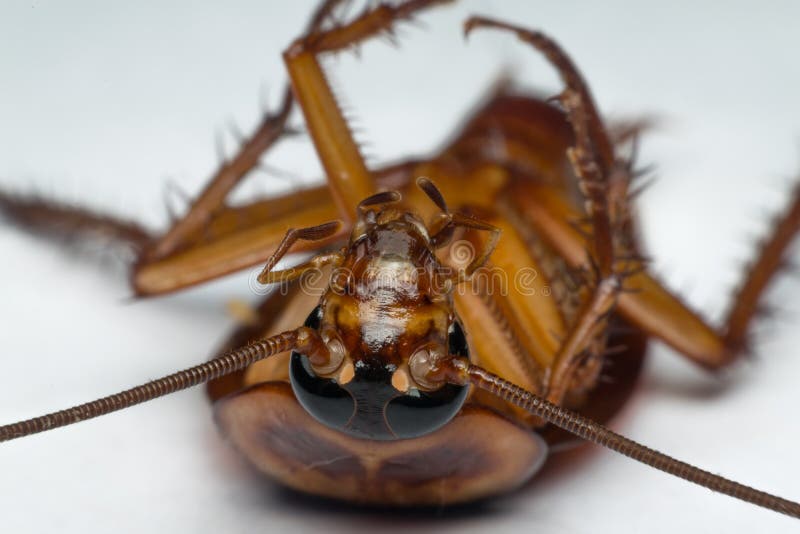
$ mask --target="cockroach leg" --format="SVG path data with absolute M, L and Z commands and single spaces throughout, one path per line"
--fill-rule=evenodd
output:
M 749 328 L 753 320 L 757 317 L 761 300 L 768 286 L 785 265 L 785 254 L 800 231 L 800 188 L 796 188 L 790 203 L 784 213 L 776 219 L 770 234 L 763 242 L 754 260 L 750 265 L 738 289 L 733 296 L 728 313 L 721 327 L 715 329 L 704 322 L 685 305 L 674 297 L 669 300 L 665 298 L 669 294 L 655 280 L 643 273 L 631 276 L 625 283 L 626 288 L 635 289 L 636 293 L 623 293 L 619 298 L 620 309 L 624 315 L 637 324 L 648 321 L 647 331 L 663 339 L 693 361 L 706 369 L 713 371 L 721 369 L 733 363 L 750 350 Z
M 293 281 L 300 277 L 307 272 L 325 267 L 329 265 L 336 265 L 340 263 L 342 259 L 341 253 L 336 252 L 329 252 L 316 255 L 308 261 L 300 265 L 278 271 L 269 271 L 265 270 L 260 273 L 258 277 L 259 284 L 270 284 Z
M 596 341 L 605 337 L 607 318 L 614 307 L 622 286 L 622 278 L 615 256 L 614 229 L 619 227 L 609 216 L 609 176 L 602 176 L 599 163 L 591 151 L 580 97 L 573 93 L 567 96 L 567 107 L 576 135 L 576 145 L 569 153 L 587 200 L 587 208 L 592 220 L 593 251 L 596 255 L 594 260 L 595 284 L 590 298 L 583 304 L 567 337 L 563 342 L 555 359 L 548 381 L 548 399 L 552 402 L 560 403 L 566 393 L 585 350 Z
M 669 290 L 647 272 L 637 272 L 626 278 L 623 291 L 618 298 L 618 310 L 626 319 L 649 335 L 660 339 L 680 353 L 699 363 L 704 361 L 718 359 L 725 353 L 725 345 L 716 331 Z M 579 269 L 586 264 L 586 252 L 585 237 L 568 221 L 580 219 L 583 215 L 565 199 L 545 187 L 530 183 L 518 183 L 511 186 L 508 197 L 520 217 L 534 228 L 542 238 L 574 268 Z
M 594 235 L 593 252 L 601 274 L 607 276 L 613 272 L 614 232 L 608 214 L 610 205 L 608 200 L 609 178 L 615 165 L 613 146 L 601 118 L 598 113 L 587 84 L 570 58 L 555 42 L 543 33 L 529 30 L 491 19 L 479 17 L 472 17 L 466 21 L 464 27 L 466 36 L 476 28 L 492 28 L 513 32 L 521 40 L 532 45 L 544 55 L 556 69 L 567 86 L 560 98 L 566 109 L 575 134 L 575 145 L 567 152 L 579 180 L 579 184 L 587 202 L 586 211 L 590 216 Z
M 410 18 L 415 12 L 440 3 L 446 0 L 411 0 L 394 5 L 382 4 L 367 11 L 348 24 L 325 31 L 310 32 L 293 43 L 284 53 L 284 58 L 290 77 L 295 96 L 303 112 L 308 130 L 326 173 L 332 196 L 342 218 L 350 225 L 357 220 L 356 207 L 360 201 L 375 192 L 375 185 L 317 58 L 320 53 L 340 51 L 379 34 L 392 31 L 392 27 L 400 20 Z
M 571 325 L 568 336 L 561 343 L 548 379 L 547 398 L 552 402 L 561 403 L 580 367 L 586 350 L 591 350 L 595 353 L 599 352 L 596 347 L 589 347 L 597 342 L 604 346 L 606 328 L 608 323 L 607 319 L 612 311 L 621 288 L 621 281 L 619 275 L 613 274 L 600 280 L 595 287 L 589 300 L 587 300 L 579 311 L 576 321 Z
M 300 228 L 317 224 L 321 221 L 335 219 L 337 215 L 325 187 L 317 187 L 289 193 L 273 198 L 259 200 L 243 206 L 223 208 L 209 223 L 210 236 L 206 239 L 193 240 L 186 248 L 159 260 L 134 265 L 131 282 L 137 295 L 142 296 L 163 294 L 213 279 L 266 261 L 275 250 L 289 228 Z M 330 244 L 344 236 L 344 228 L 342 233 L 313 244 L 299 242 L 295 247 L 298 252 Z
M 725 344 L 729 350 L 729 359 L 735 355 L 749 350 L 748 328 L 753 318 L 758 315 L 760 299 L 766 288 L 776 274 L 786 266 L 785 253 L 800 231 L 800 184 L 794 190 L 791 203 L 782 216 L 775 220 L 770 235 L 762 243 L 754 261 L 750 264 L 741 284 L 733 297 L 724 325 L 724 334 Z M 724 365 L 728 361 L 712 362 L 711 366 Z
M 599 159 L 594 153 L 589 135 L 587 109 L 579 93 L 566 90 L 563 100 L 575 132 L 576 144 L 568 152 L 583 191 L 587 199 L 586 209 L 591 218 L 594 257 L 595 286 L 589 299 L 584 303 L 557 354 L 549 377 L 547 398 L 552 402 L 561 403 L 583 358 L 583 352 L 592 346 L 592 353 L 603 349 L 608 317 L 616 304 L 617 298 L 622 288 L 624 273 L 620 272 L 615 253 L 616 249 L 615 236 L 620 232 L 620 221 L 612 219 L 610 207 L 614 201 L 611 197 L 612 190 L 610 176 L 611 169 L 604 169 Z M 605 137 L 605 130 L 600 131 Z
M 302 265 L 279 271 L 272 270 L 284 255 L 288 253 L 293 244 L 299 240 L 318 242 L 337 234 L 341 226 L 339 220 L 313 227 L 289 230 L 284 238 L 268 261 L 258 277 L 259 283 L 267 284 L 290 281 L 296 279 L 311 269 L 320 269 L 327 265 L 340 263 L 343 258 L 341 252 L 324 253 L 316 256 Z
M 622 277 L 615 256 L 615 237 L 619 230 L 619 221 L 612 220 L 610 206 L 618 199 L 611 199 L 611 175 L 615 169 L 612 145 L 594 104 L 589 90 L 573 63 L 557 44 L 543 34 L 484 18 L 471 18 L 465 24 L 466 34 L 476 28 L 483 27 L 512 31 L 522 40 L 531 44 L 543 53 L 557 69 L 567 86 L 560 98 L 573 128 L 575 141 L 568 154 L 586 202 L 584 207 L 590 218 L 592 233 L 590 247 L 592 254 L 591 261 L 596 275 L 592 293 L 580 309 L 556 355 L 548 378 L 547 397 L 551 402 L 561 403 L 571 383 L 585 352 L 591 344 L 596 351 L 598 340 L 604 340 L 608 317 L 613 309 L 622 286 Z

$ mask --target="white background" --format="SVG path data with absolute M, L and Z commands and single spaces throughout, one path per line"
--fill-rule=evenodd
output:
M 694 304 L 718 319 L 750 247 L 748 239 L 765 231 L 765 214 L 781 206 L 798 163 L 800 71 L 800 5 L 796 2 L 664 2 L 474 1 L 424 14 L 425 29 L 405 26 L 400 51 L 378 42 L 365 47 L 360 61 L 347 54 L 329 65 L 378 162 L 434 150 L 504 66 L 526 84 L 554 92 L 559 88 L 553 72 L 532 52 L 508 36 L 476 33 L 468 44 L 462 41 L 460 23 L 468 13 L 485 13 L 548 31 L 565 45 L 589 79 L 602 109 L 612 117 L 655 115 L 661 127 L 645 138 L 642 163 L 656 163 L 659 180 L 640 203 L 646 240 L 659 271 Z M 162 193 L 168 180 L 194 195 L 218 162 L 212 138 L 232 120 L 247 132 L 257 121 L 261 93 L 274 105 L 285 79 L 279 53 L 300 30 L 313 3 L 267 1 L 191 2 L 3 1 L 0 5 L 0 187 L 37 192 L 130 216 L 158 228 L 165 223 Z M 202 391 L 197 389 L 90 422 L 0 446 L 0 519 L 7 532 L 231 532 L 327 530 L 351 532 L 365 528 L 511 532 L 790 532 L 798 523 L 672 478 L 603 450 L 582 456 L 515 493 L 477 509 L 432 515 L 379 513 L 296 499 L 251 474 L 216 435 Z M 9 422 L 100 396 L 204 360 L 232 327 L 223 305 L 232 298 L 252 299 L 246 273 L 168 298 L 128 303 L 123 269 L 95 261 L 96 251 L 72 253 L 4 226 L 0 228 L 0 362 L 0 421 Z M 707 377 L 666 348 L 654 345 L 639 392 L 613 427 L 679 458 L 785 496 L 800 500 L 799 425 L 800 340 L 796 282 L 786 282 L 771 297 L 790 312 L 770 326 L 755 358 L 720 379 Z M 312 179 L 321 175 L 313 155 L 303 143 L 290 143 L 267 161 Z M 287 187 L 287 182 L 259 174 L 241 194 Z

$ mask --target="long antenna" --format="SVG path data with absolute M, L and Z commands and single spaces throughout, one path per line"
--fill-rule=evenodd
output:
M 579 437 L 612 450 L 640 462 L 670 474 L 712 490 L 795 518 L 800 518 L 800 504 L 747 486 L 701 469 L 640 444 L 616 433 L 596 422 L 552 403 L 541 397 L 461 359 L 452 359 L 454 374 L 459 382 L 470 383 L 555 425 Z
M 298 340 L 298 330 L 293 330 L 254 342 L 248 345 L 231 351 L 219 357 L 209 361 L 127 390 L 67 409 L 11 424 L 0 426 L 0 442 L 14 439 L 72 424 L 120 410 L 219 378 L 245 368 L 255 362 L 268 357 L 295 348 Z

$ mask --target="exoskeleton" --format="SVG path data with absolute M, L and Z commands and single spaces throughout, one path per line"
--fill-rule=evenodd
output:
M 292 281 L 315 269 L 322 273 L 310 285 L 296 282 L 267 299 L 227 344 L 225 355 L 190 372 L 107 400 L 1 429 L 7 438 L 86 418 L 211 378 L 209 389 L 218 423 L 237 448 L 255 465 L 295 489 L 347 501 L 400 505 L 442 505 L 474 500 L 518 487 L 542 464 L 548 448 L 566 439 L 548 421 L 664 468 L 792 515 L 798 505 L 725 483 L 641 448 L 558 408 L 578 409 L 601 422 L 613 415 L 627 398 L 639 370 L 647 337 L 657 337 L 705 368 L 716 370 L 733 362 L 747 347 L 747 330 L 767 281 L 777 270 L 799 222 L 797 202 L 793 202 L 760 251 L 722 327 L 712 327 L 648 273 L 630 208 L 635 168 L 622 149 L 627 135 L 611 136 L 584 81 L 565 53 L 548 36 L 485 18 L 470 18 L 465 28 L 491 27 L 508 30 L 544 53 L 562 77 L 565 89 L 554 102 L 520 94 L 502 83 L 438 154 L 378 168 L 367 168 L 316 59 L 382 33 L 435 1 L 376 6 L 346 23 L 331 24 L 329 17 L 337 2 L 327 2 L 316 12 L 305 34 L 283 53 L 292 82 L 276 112 L 269 114 L 168 232 L 157 236 L 139 226 L 34 199 L 4 196 L 4 209 L 11 219 L 32 227 L 100 231 L 138 247 L 131 280 L 140 297 L 167 293 L 267 261 L 261 282 Z M 329 184 L 232 207 L 224 202 L 229 192 L 258 162 L 263 152 L 287 134 L 287 118 L 298 103 L 324 168 Z M 304 267 L 272 272 L 275 263 L 289 250 L 320 253 Z M 520 277 L 535 272 L 534 280 L 521 289 Z

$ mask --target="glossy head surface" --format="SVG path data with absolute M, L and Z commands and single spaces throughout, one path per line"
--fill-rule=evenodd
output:
M 453 385 L 427 384 L 419 370 L 427 361 L 452 355 L 467 356 L 466 338 L 453 313 L 451 272 L 438 261 L 426 227 L 416 214 L 386 206 L 398 198 L 390 193 L 381 193 L 365 201 L 360 208 L 360 219 L 355 226 L 341 263 L 332 273 L 330 287 L 305 325 L 317 330 L 331 354 L 332 365 L 326 369 L 314 368 L 306 356 L 297 354 L 292 357 L 291 371 L 292 383 L 299 400 L 313 416 L 327 425 L 358 437 L 383 440 L 415 437 L 435 430 L 453 417 L 466 399 L 467 388 Z

